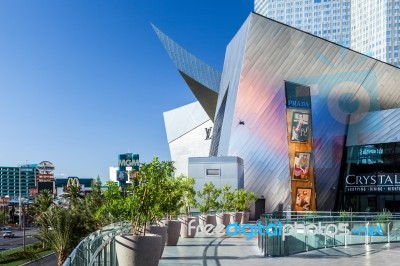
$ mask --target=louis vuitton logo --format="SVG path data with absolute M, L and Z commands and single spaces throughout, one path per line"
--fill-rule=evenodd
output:
M 208 127 L 210 128 L 205 128 L 206 133 L 206 137 L 205 140 L 207 140 L 211 139 L 212 136 L 211 135 L 212 130 L 211 132 L 212 128 L 213 127 Z

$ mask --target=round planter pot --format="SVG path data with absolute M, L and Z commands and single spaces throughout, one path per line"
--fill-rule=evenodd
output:
M 196 217 L 185 217 L 180 219 L 181 224 L 180 235 L 184 238 L 191 238 L 195 237 L 196 232 L 196 228 L 199 224 L 199 219 Z M 189 231 L 189 225 L 191 221 L 193 221 L 191 224 L 192 227 L 191 227 Z
M 166 222 L 165 220 L 165 225 L 167 228 L 167 236 L 166 245 L 169 246 L 176 246 L 178 242 L 180 235 L 181 226 L 181 222 L 177 220 L 167 220 Z
M 144 236 L 138 236 L 130 234 L 125 235 L 115 236 L 115 243 L 116 253 L 119 265 L 130 266 L 157 266 L 159 262 L 160 257 L 159 255 L 161 251 L 162 239 L 160 235 L 148 234 Z
M 207 215 L 199 215 L 198 217 L 199 221 L 199 225 L 206 226 L 207 224 Z
M 153 234 L 156 234 L 161 236 L 162 240 L 160 255 L 159 256 L 161 257 L 163 253 L 165 244 L 166 243 L 167 233 L 167 228 L 168 227 L 164 226 L 151 225 L 146 228 L 146 232 Z
M 243 212 L 241 222 L 243 224 L 247 224 L 249 220 L 250 214 L 250 212 L 246 211 L 247 212 Z
M 231 214 L 230 223 L 235 223 L 235 222 L 239 224 L 241 223 L 242 216 L 242 212 L 232 212 Z
M 206 218 L 206 224 L 210 224 L 214 226 L 218 225 L 217 224 L 216 215 L 207 215 Z
M 230 214 L 228 213 L 218 213 L 217 216 L 216 214 L 217 224 L 221 224 L 225 226 L 225 227 L 229 225 L 230 221 Z

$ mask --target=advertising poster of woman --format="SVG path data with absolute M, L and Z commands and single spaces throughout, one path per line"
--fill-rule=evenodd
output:
M 308 113 L 298 112 L 293 112 L 292 120 L 292 124 L 291 141 L 298 142 L 306 142 L 308 141 L 309 131 L 309 115 Z
M 293 180 L 306 181 L 310 180 L 309 179 L 310 173 L 309 169 L 310 169 L 311 156 L 311 152 L 296 152 L 295 154 L 293 172 Z
M 311 197 L 312 189 L 310 188 L 297 188 L 295 208 L 295 211 L 309 211 L 311 207 Z

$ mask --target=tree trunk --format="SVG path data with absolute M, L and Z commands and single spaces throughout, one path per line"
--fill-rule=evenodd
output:
M 58 255 L 58 259 L 57 266 L 62 266 L 63 264 L 63 263 L 67 257 L 68 254 L 64 251 L 61 251 Z

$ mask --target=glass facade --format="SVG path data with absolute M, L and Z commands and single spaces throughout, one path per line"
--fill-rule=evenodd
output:
M 281 22 L 350 48 L 396 66 L 400 66 L 399 58 L 400 28 L 400 0 L 298 0 L 294 1 L 284 0 L 255 0 L 255 12 Z
M 400 40 L 399 36 L 400 24 L 400 18 L 399 14 L 400 10 L 400 0 L 394 0 L 370 1 L 362 0 L 352 0 L 351 13 L 351 48 L 363 53 L 366 53 L 377 59 L 399 66 L 399 53 L 398 49 Z M 364 14 L 370 14 L 367 16 Z
M 342 45 L 346 47 L 350 47 L 350 0 L 323 0 L 319 1 L 311 0 L 298 0 L 294 1 L 280 0 L 255 0 L 255 12 L 281 22 Z
M 340 204 L 342 209 L 357 211 L 381 211 L 385 209 L 392 211 L 400 211 L 400 142 L 394 143 L 387 143 L 357 146 L 348 147 L 345 173 L 342 180 L 342 192 L 344 193 L 343 202 Z

